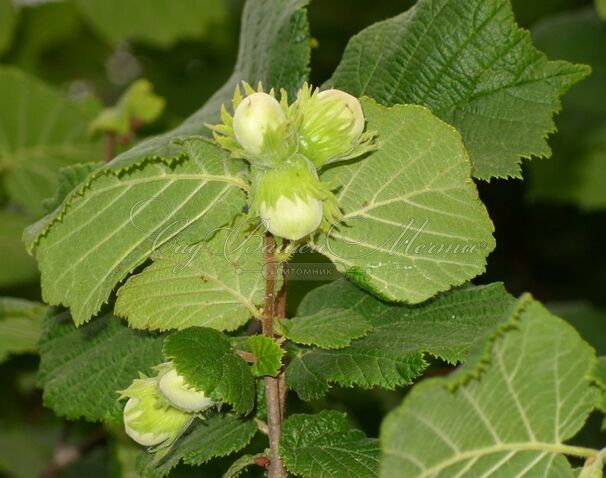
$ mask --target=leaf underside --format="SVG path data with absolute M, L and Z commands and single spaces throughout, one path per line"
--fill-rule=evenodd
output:
M 404 476 L 413 478 L 492 477 L 510 478 L 526 476 L 573 477 L 572 469 L 564 456 L 558 453 L 557 447 L 574 436 L 581 428 L 599 398 L 599 390 L 591 385 L 589 375 L 595 364 L 595 353 L 570 325 L 552 315 L 540 304 L 525 295 L 510 313 L 510 328 L 483 344 L 472 359 L 452 376 L 425 381 L 414 388 L 400 407 L 385 419 L 381 432 L 382 453 L 381 478 L 392 478 Z

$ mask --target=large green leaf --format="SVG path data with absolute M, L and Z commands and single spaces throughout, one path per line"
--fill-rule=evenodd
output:
M 549 17 L 537 23 L 533 29 L 533 37 L 538 46 L 552 56 L 591 64 L 592 75 L 573 89 L 563 102 L 563 111 L 557 120 L 558 134 L 553 140 L 554 157 L 549 161 L 532 162 L 530 169 L 529 196 L 535 200 L 573 203 L 586 210 L 606 209 L 606 193 L 603 185 L 606 180 L 606 58 L 601 49 L 595 46 L 606 44 L 606 29 L 603 21 L 598 18 L 592 8 L 562 13 Z
M 58 415 L 72 419 L 81 418 L 92 421 L 120 422 L 122 415 L 123 403 L 118 402 L 118 391 L 127 388 L 140 372 L 152 374 L 151 367 L 163 362 L 162 349 L 163 336 L 148 334 L 130 329 L 119 319 L 109 315 L 105 315 L 80 328 L 76 328 L 67 313 L 61 313 L 48 318 L 44 325 L 44 330 L 40 345 L 40 365 L 38 381 L 44 390 L 44 403 Z
M 24 230 L 31 221 L 30 216 L 7 210 L 0 210 L 0 265 L 0 287 L 4 287 L 12 285 L 36 281 L 38 277 L 38 272 L 35 261 L 32 257 L 28 255 L 23 245 L 21 238 Z
M 243 206 L 245 197 L 238 187 L 241 182 L 236 176 L 243 167 L 242 163 L 228 158 L 220 148 L 204 140 L 190 140 L 183 146 L 189 157 L 169 165 L 159 162 L 118 175 L 105 175 L 101 169 L 91 173 L 98 176 L 92 184 L 83 183 L 63 201 L 64 212 L 60 222 L 54 223 L 41 238 L 36 253 L 41 273 L 43 299 L 50 304 L 69 306 L 76 324 L 82 324 L 91 318 L 108 299 L 114 287 L 161 246 L 177 237 L 183 243 L 194 243 L 206 238 L 210 232 L 230 221 Z M 34 233 L 49 227 L 44 219 L 28 229 Z
M 388 109 L 365 98 L 362 102 L 369 129 L 378 131 L 378 150 L 363 159 L 341 164 L 324 172 L 321 177 L 335 186 L 338 200 L 344 212 L 343 220 L 319 238 L 315 247 L 360 285 L 385 299 L 413 303 L 421 302 L 450 287 L 462 284 L 484 271 L 486 255 L 494 248 L 493 227 L 471 178 L 471 166 L 458 133 L 423 107 L 398 105 Z
M 381 478 L 435 478 L 470 477 L 512 478 L 525 476 L 559 478 L 573 478 L 572 468 L 562 454 L 567 452 L 565 443 L 579 431 L 600 397 L 598 389 L 591 385 L 590 374 L 595 364 L 595 353 L 570 325 L 552 315 L 540 304 L 525 295 L 512 310 L 509 330 L 494 335 L 459 372 L 449 377 L 427 380 L 414 387 L 401 406 L 386 418 L 381 431 L 382 458 Z
M 0 362 L 4 361 L 11 354 L 29 353 L 37 351 L 37 345 L 41 332 L 41 324 L 47 312 L 47 306 L 43 304 L 22 299 L 4 297 L 0 297 Z
M 38 80 L 16 69 L 8 67 L 0 67 L 0 91 L 2 91 L 2 107 L 0 111 L 0 168 L 3 172 L 2 181 L 10 199 L 32 213 L 38 215 L 43 212 L 42 200 L 52 195 L 57 185 L 57 171 L 62 167 L 73 163 L 97 160 L 102 159 L 102 148 L 100 142 L 92 142 L 87 134 L 88 124 L 95 115 L 95 109 L 81 107 L 57 91 Z
M 424 370 L 427 365 L 423 357 L 426 352 L 454 364 L 465 357 L 472 343 L 502 322 L 504 313 L 514 300 L 504 289 L 501 284 L 457 289 L 441 295 L 421 305 L 411 306 L 387 304 L 368 294 L 346 281 L 338 281 L 319 288 L 306 296 L 299 308 L 297 315 L 316 314 L 339 307 L 345 310 L 352 310 L 366 319 L 374 327 L 366 337 L 353 341 L 350 347 L 338 350 L 312 349 L 300 352 L 292 361 L 286 371 L 286 378 L 289 388 L 297 392 L 301 398 L 308 400 L 321 396 L 328 390 L 330 383 L 367 388 L 378 386 L 389 389 L 408 384 Z
M 199 327 L 192 327 L 187 329 L 174 333 L 167 338 L 164 345 L 164 354 L 166 358 L 172 360 L 178 373 L 185 377 L 186 381 L 199 390 L 203 391 L 209 396 L 218 401 L 230 404 L 237 413 L 246 414 L 253 409 L 255 395 L 254 378 L 247 363 L 233 351 L 229 338 L 217 330 Z
M 212 25 L 221 21 L 226 15 L 227 5 L 225 0 L 155 0 L 151 2 L 147 0 L 77 0 L 76 2 L 85 18 L 96 31 L 113 43 L 128 40 L 137 41 L 159 47 L 168 48 L 179 40 L 195 39 L 204 36 Z
M 239 52 L 233 74 L 227 81 L 208 101 L 205 105 L 186 120 L 181 126 L 165 134 L 146 140 L 116 158 L 110 167 L 120 168 L 133 164 L 139 163 L 146 158 L 159 156 L 168 157 L 178 156 L 179 152 L 171 143 L 172 138 L 185 135 L 210 134 L 204 123 L 215 123 L 219 121 L 220 108 L 222 104 L 230 105 L 235 86 L 244 80 L 254 85 L 262 81 L 265 88 L 285 88 L 292 97 L 307 78 L 310 53 L 308 23 L 304 7 L 309 0 L 247 0 L 243 11 Z
M 127 318 L 131 326 L 137 328 L 160 329 L 183 329 L 193 326 L 211 327 L 220 330 L 234 330 L 243 324 L 251 317 L 261 318 L 261 312 L 257 306 L 263 303 L 265 286 L 263 274 L 264 260 L 262 250 L 255 234 L 249 237 L 243 230 L 241 224 L 234 227 L 227 227 L 217 231 L 210 241 L 179 248 L 170 243 L 155 254 L 153 263 L 141 273 L 131 277 L 119 290 L 116 305 L 116 314 Z
M 388 106 L 400 103 L 412 103 L 426 106 L 442 119 L 456 126 L 462 134 L 474 167 L 474 176 L 481 178 L 520 176 L 520 157 L 549 156 L 550 152 L 545 137 L 556 130 L 551 116 L 560 109 L 559 97 L 573 84 L 588 74 L 589 68 L 560 61 L 552 62 L 531 45 L 529 34 L 516 25 L 509 0 L 421 0 L 405 13 L 367 28 L 350 41 L 342 61 L 328 85 L 334 85 L 357 96 L 368 95 Z
M 283 426 L 283 432 L 280 444 L 280 453 L 286 467 L 291 473 L 304 478 L 333 478 L 338 477 L 377 478 L 379 463 L 379 444 L 377 439 L 367 437 L 360 431 L 350 429 L 345 414 L 333 411 L 324 411 L 316 415 L 293 415 L 286 420 Z
M 153 454 L 147 454 L 142 456 L 138 463 L 138 468 L 143 477 L 161 478 L 167 475 L 180 461 L 192 465 L 202 465 L 214 457 L 226 456 L 243 448 L 248 444 L 257 431 L 257 424 L 252 420 L 243 420 L 229 414 L 218 414 L 200 422 L 196 420 L 192 430 L 178 440 L 167 454 L 160 460 L 155 460 Z

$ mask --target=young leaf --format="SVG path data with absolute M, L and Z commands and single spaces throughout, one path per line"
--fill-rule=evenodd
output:
M 260 318 L 261 313 L 257 306 L 263 303 L 265 280 L 263 276 L 264 259 L 262 249 L 262 235 L 249 235 L 240 225 L 213 231 L 214 236 L 209 242 L 199 242 L 203 237 L 190 245 L 182 244 L 180 248 L 175 244 L 169 243 L 154 255 L 154 262 L 141 273 L 131 277 L 119 290 L 115 310 L 116 314 L 127 318 L 130 325 L 136 328 L 155 329 L 183 329 L 193 326 L 211 327 L 220 330 L 233 330 L 245 323 L 251 317 Z
M 10 354 L 32 353 L 37 351 L 37 345 L 41 332 L 41 324 L 46 314 L 48 307 L 43 304 L 22 299 L 4 297 L 0 297 L 0 363 L 6 359 Z
M 307 345 L 313 345 L 327 349 L 335 349 L 344 348 L 350 345 L 352 340 L 363 337 L 373 328 L 368 320 L 353 309 L 326 308 L 312 314 L 279 321 L 278 326 L 282 335 L 296 343 Z
M 147 334 L 129 329 L 121 320 L 110 315 L 105 315 L 80 328 L 75 327 L 68 313 L 60 313 L 46 319 L 40 345 L 40 367 L 37 381 L 44 389 L 44 403 L 58 415 L 71 419 L 82 418 L 91 421 L 119 422 L 122 418 L 123 403 L 118 402 L 118 391 L 127 388 L 140 372 L 152 374 L 151 368 L 163 361 L 162 350 L 163 337 L 159 335 Z
M 545 137 L 556 130 L 551 116 L 560 109 L 559 97 L 573 84 L 588 74 L 589 68 L 560 61 L 550 61 L 532 46 L 529 34 L 516 25 L 509 0 L 421 0 L 406 13 L 368 27 L 350 41 L 340 65 L 327 83 L 357 96 L 367 95 L 388 106 L 400 103 L 422 104 L 445 121 L 454 125 L 461 133 L 473 163 L 475 176 L 481 178 L 521 176 L 520 157 L 549 156 L 550 150 Z
M 3 172 L 3 183 L 10 199 L 34 215 L 42 214 L 42 200 L 52 195 L 57 185 L 56 172 L 62 167 L 73 163 L 97 160 L 102 157 L 102 145 L 98 142 L 92 142 L 87 136 L 87 125 L 94 115 L 94 111 L 90 111 L 73 102 L 57 91 L 38 80 L 16 69 L 8 67 L 0 67 L 0 91 L 2 91 L 2 107 L 0 111 L 0 129 L 3 133 L 0 137 L 0 168 Z
M 253 374 L 257 376 L 276 376 L 282 365 L 282 357 L 284 352 L 276 342 L 271 338 L 259 335 L 255 335 L 248 337 L 248 343 L 250 350 L 255 356 L 256 360 L 252 367 Z
M 260 466 L 258 462 L 265 462 L 269 463 L 269 458 L 270 452 L 268 448 L 264 452 L 253 455 L 248 454 L 242 456 L 236 460 L 224 474 L 222 478 L 237 478 L 241 476 L 245 469 L 251 466 Z
M 381 478 L 404 477 L 417 478 L 466 476 L 495 478 L 521 476 L 573 477 L 572 470 L 563 454 L 574 453 L 574 448 L 564 444 L 580 430 L 599 398 L 598 389 L 591 385 L 589 375 L 595 365 L 595 353 L 570 325 L 550 314 L 543 306 L 527 295 L 520 299 L 510 314 L 509 330 L 502 329 L 480 347 L 474 358 L 452 376 L 425 381 L 413 388 L 400 407 L 386 418 L 381 429 Z
M 398 105 L 388 109 L 367 98 L 362 103 L 369 130 L 378 131 L 379 149 L 362 160 L 341 164 L 324 172 L 320 177 L 337 188 L 337 197 L 344 213 L 342 220 L 317 240 L 316 247 L 359 285 L 388 300 L 419 303 L 453 286 L 462 284 L 484 271 L 486 255 L 494 248 L 493 226 L 471 178 L 471 168 L 459 134 L 423 107 Z
M 345 414 L 333 411 L 323 411 L 317 415 L 293 415 L 284 422 L 282 435 L 280 443 L 280 454 L 287 469 L 292 473 L 303 478 L 331 478 L 338 477 L 377 478 L 379 463 L 379 444 L 377 439 L 367 437 L 360 431 L 350 429 Z
M 220 0 L 180 0 L 176 2 L 171 0 L 155 0 L 151 2 L 144 0 L 105 0 L 101 2 L 93 0 L 77 0 L 76 2 L 83 16 L 97 32 L 112 43 L 117 43 L 125 41 L 135 41 L 162 48 L 168 48 L 174 45 L 177 41 L 198 39 L 205 36 L 213 25 L 223 20 L 226 15 L 227 4 Z
M 34 259 L 28 255 L 23 246 L 21 237 L 24 229 L 31 223 L 31 216 L 20 214 L 11 210 L 0 210 L 0 265 L 0 287 L 3 287 L 31 282 L 35 282 L 38 277 L 38 270 Z
M 228 337 L 214 329 L 198 327 L 193 327 L 172 334 L 165 340 L 163 352 L 167 359 L 172 360 L 178 373 L 184 377 L 186 381 L 196 388 L 203 391 L 214 399 L 231 405 L 237 413 L 246 414 L 253 409 L 255 395 L 254 378 L 247 363 L 233 351 Z
M 377 386 L 390 389 L 409 384 L 428 366 L 423 357 L 427 353 L 452 363 L 456 363 L 465 357 L 472 343 L 504 320 L 503 315 L 515 300 L 504 290 L 501 284 L 457 289 L 441 295 L 421 305 L 411 306 L 388 304 L 380 301 L 346 281 L 339 281 L 321 287 L 308 294 L 300 305 L 298 313 L 304 315 L 320 313 L 330 303 L 330 310 L 339 307 L 346 310 L 353 310 L 367 320 L 374 327 L 366 337 L 353 341 L 350 347 L 339 350 L 312 349 L 301 353 L 295 357 L 286 369 L 286 379 L 289 389 L 295 390 L 302 399 L 309 400 L 320 396 L 327 392 L 330 383 L 336 383 L 342 386 L 357 386 L 368 389 Z
M 201 465 L 216 457 L 225 456 L 244 448 L 251 440 L 257 431 L 257 426 L 254 420 L 244 420 L 228 414 L 218 414 L 201 421 L 196 421 L 191 430 L 177 441 L 168 453 L 162 457 L 159 461 L 155 460 L 153 454 L 145 454 L 138 460 L 138 468 L 142 476 L 152 478 L 161 478 L 165 476 L 181 461 L 186 464 L 193 465 Z
M 229 106 L 236 86 L 244 80 L 254 85 L 261 81 L 265 88 L 285 88 L 292 98 L 307 78 L 310 53 L 309 28 L 304 7 L 309 0 L 248 0 L 243 8 L 239 53 L 233 73 L 223 86 L 212 96 L 204 106 L 193 114 L 179 127 L 165 134 L 143 141 L 128 151 L 118 156 L 112 163 L 111 167 L 121 168 L 140 163 L 147 158 L 159 156 L 169 158 L 177 156 L 180 152 L 175 149 L 171 142 L 175 137 L 202 134 L 210 136 L 210 131 L 203 124 L 213 124 L 219 122 L 221 105 Z
M 240 162 L 229 160 L 218 147 L 202 140 L 185 143 L 189 158 L 171 166 L 160 163 L 150 164 L 145 168 L 123 173 L 119 176 L 103 174 L 103 168 L 91 173 L 98 176 L 92 183 L 84 182 L 63 201 L 64 212 L 61 221 L 48 225 L 45 219 L 29 228 L 30 234 L 42 233 L 36 252 L 41 274 L 43 299 L 50 304 L 69 306 L 75 323 L 79 325 L 89 320 L 108 299 L 114 287 L 162 245 L 174 239 L 184 243 L 198 241 L 212 231 L 230 221 L 243 206 L 245 197 L 238 186 L 242 182 L 236 177 L 242 166 Z

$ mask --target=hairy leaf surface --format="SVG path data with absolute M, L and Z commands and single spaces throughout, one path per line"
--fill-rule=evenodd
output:
M 152 375 L 151 368 L 163 361 L 162 350 L 163 336 L 144 333 L 130 329 L 121 320 L 110 315 L 105 315 L 80 328 L 75 327 L 68 313 L 60 313 L 45 320 L 43 335 L 40 342 L 40 367 L 37 381 L 44 389 L 44 403 L 60 416 L 72 419 L 83 418 L 90 421 L 120 422 L 122 415 L 123 403 L 118 402 L 118 391 L 127 388 L 140 372 Z
M 236 176 L 242 166 L 240 162 L 229 160 L 219 148 L 203 140 L 191 140 L 184 144 L 190 157 L 171 166 L 160 163 L 148 165 L 144 168 L 119 175 L 101 175 L 84 195 L 70 195 L 64 202 L 69 204 L 61 221 L 55 224 L 41 241 L 36 251 L 41 273 L 43 299 L 50 304 L 69 306 L 76 324 L 82 324 L 91 318 L 108 299 L 114 287 L 162 245 L 176 238 L 184 243 L 201 241 L 212 231 L 230 221 L 244 204 L 244 195 L 238 187 L 239 180 Z
M 381 431 L 382 457 L 381 478 L 406 476 L 412 478 L 471 477 L 511 478 L 524 476 L 573 477 L 573 472 L 560 447 L 580 430 L 599 397 L 599 390 L 591 385 L 590 374 L 595 364 L 595 353 L 570 325 L 552 315 L 541 304 L 524 295 L 510 314 L 510 329 L 494 335 L 468 363 L 453 376 L 429 380 L 415 386 L 399 408 L 386 418 Z
M 319 237 L 315 247 L 330 259 L 356 283 L 385 299 L 413 303 L 421 302 L 450 287 L 462 284 L 484 271 L 486 255 L 494 248 L 493 226 L 471 178 L 471 167 L 459 134 L 423 107 L 398 105 L 387 109 L 368 98 L 362 101 L 369 131 L 378 130 L 378 150 L 364 158 L 341 164 L 324 172 L 321 177 L 334 186 L 344 215 L 341 221 Z
M 509 0 L 421 0 L 408 11 L 391 19 L 375 24 L 358 34 L 350 41 L 340 65 L 327 85 L 343 89 L 357 96 L 367 95 L 388 106 L 400 103 L 422 104 L 460 131 L 473 163 L 475 176 L 481 178 L 521 176 L 520 157 L 549 156 L 550 150 L 545 137 L 556 130 L 551 116 L 560 109 L 559 97 L 573 84 L 590 73 L 587 67 L 560 61 L 548 61 L 547 57 L 532 46 L 529 34 L 516 25 Z
M 126 317 L 130 325 L 136 328 L 155 329 L 183 329 L 193 326 L 211 327 L 220 330 L 233 330 L 245 323 L 251 317 L 259 318 L 261 314 L 258 305 L 263 303 L 264 291 L 262 235 L 250 235 L 242 230 L 242 225 L 213 231 L 214 237 L 208 242 L 197 241 L 189 245 L 169 243 L 154 255 L 154 262 L 141 273 L 131 277 L 119 290 L 115 310 L 117 315 Z
M 456 363 L 465 357 L 472 343 L 503 321 L 503 315 L 514 300 L 504 289 L 501 284 L 457 289 L 441 295 L 421 305 L 413 306 L 386 304 L 346 281 L 339 281 L 319 288 L 306 296 L 299 308 L 298 315 L 318 314 L 326 307 L 341 307 L 345 310 L 352 310 L 367 320 L 373 328 L 366 337 L 353 341 L 350 347 L 338 350 L 312 349 L 300 352 L 289 365 L 286 371 L 287 385 L 303 399 L 310 400 L 326 393 L 331 383 L 349 387 L 354 386 L 365 388 L 380 387 L 390 389 L 409 384 L 428 366 L 423 357 L 427 353 L 452 363 Z
M 280 454 L 288 470 L 293 473 L 304 478 L 330 478 L 339 477 L 376 478 L 378 472 L 379 444 L 377 439 L 367 437 L 360 431 L 350 429 L 345 414 L 333 411 L 323 411 L 317 415 L 293 415 L 284 422 L 282 438 L 280 444 Z
M 167 338 L 164 345 L 164 355 L 173 362 L 178 373 L 183 376 L 191 385 L 217 400 L 232 405 L 235 411 L 241 414 L 248 414 L 253 409 L 255 394 L 254 379 L 248 364 L 233 351 L 229 338 L 217 330 L 199 327 L 193 327 L 174 333 Z

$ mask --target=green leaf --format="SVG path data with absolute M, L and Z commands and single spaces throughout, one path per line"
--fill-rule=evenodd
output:
M 58 186 L 54 196 L 43 201 L 43 206 L 46 212 L 49 213 L 57 209 L 69 194 L 73 190 L 78 186 L 83 183 L 90 174 L 104 164 L 103 162 L 94 162 L 90 163 L 77 164 L 60 169 L 58 173 Z
M 0 0 L 0 55 L 10 48 L 13 38 L 14 31 L 17 24 L 18 12 L 13 3 L 13 0 Z
M 37 345 L 41 332 L 41 323 L 46 315 L 47 310 L 47 306 L 43 304 L 22 299 L 4 297 L 0 297 L 0 362 L 4 361 L 10 354 L 33 353 L 37 351 Z
M 203 391 L 214 399 L 231 405 L 237 413 L 246 414 L 253 409 L 255 395 L 254 378 L 247 363 L 232 350 L 229 338 L 220 332 L 209 328 L 193 327 L 172 334 L 165 340 L 163 352 L 167 359 L 172 360 L 178 373 L 184 377 L 192 386 Z
M 131 131 L 132 127 L 132 122 L 135 121 L 141 125 L 147 124 L 156 120 L 165 108 L 165 100 L 153 93 L 151 83 L 144 79 L 139 79 L 131 84 L 118 101 L 115 106 L 104 109 L 91 123 L 90 128 L 93 132 L 108 132 L 125 135 Z
M 606 354 L 606 310 L 598 308 L 585 301 L 573 301 L 569 302 L 554 302 L 546 304 L 549 310 L 554 314 L 568 321 L 595 350 L 599 354 Z
M 369 129 L 378 131 L 379 149 L 365 158 L 328 169 L 320 177 L 337 188 L 337 197 L 344 214 L 341 222 L 319 237 L 316 248 L 330 259 L 356 283 L 385 299 L 413 303 L 422 302 L 439 292 L 464 283 L 484 271 L 486 255 L 494 248 L 493 226 L 471 178 L 471 167 L 458 133 L 422 107 L 398 105 L 388 109 L 365 98 L 362 102 Z
M 387 417 L 381 428 L 381 478 L 402 477 L 473 477 L 488 476 L 492 478 L 522 476 L 573 477 L 572 469 L 562 454 L 568 451 L 566 443 L 581 429 L 598 400 L 599 392 L 591 383 L 589 375 L 595 364 L 595 353 L 570 325 L 550 314 L 543 306 L 527 295 L 520 299 L 510 313 L 509 329 L 493 335 L 457 373 L 445 378 L 427 380 L 414 387 L 401 406 Z
M 284 422 L 282 435 L 280 443 L 280 454 L 287 469 L 292 473 L 305 478 L 331 478 L 338 477 L 377 478 L 379 463 L 379 444 L 377 439 L 367 437 L 360 431 L 350 429 L 345 414 L 333 411 L 323 411 L 317 415 L 293 415 Z
M 272 338 L 258 335 L 248 337 L 248 343 L 250 350 L 255 356 L 256 360 L 252 367 L 252 371 L 255 376 L 276 376 L 282 365 L 282 359 L 284 352 L 282 348 Z
M 601 387 L 602 389 L 602 399 L 599 404 L 599 407 L 604 414 L 606 414 L 606 356 L 598 358 L 598 359 L 595 371 L 594 370 L 593 376 Z M 604 419 L 602 429 L 606 431 L 606 419 Z
M 94 181 L 89 178 L 64 200 L 61 221 L 49 225 L 46 218 L 29 228 L 25 236 L 32 237 L 42 232 L 36 253 L 41 273 L 43 299 L 49 304 L 69 306 L 76 324 L 86 323 L 108 299 L 114 287 L 163 244 L 175 240 L 186 242 L 199 240 L 231 220 L 243 208 L 244 196 L 238 186 L 243 184 L 236 176 L 243 166 L 241 162 L 227 159 L 226 154 L 216 146 L 203 140 L 190 140 L 184 146 L 189 158 L 168 165 L 161 163 L 149 164 L 143 169 L 136 169 L 117 175 L 104 173 L 103 168 L 93 172 Z
M 105 0 L 101 2 L 93 0 L 77 0 L 77 4 L 85 18 L 98 33 L 112 43 L 130 40 L 162 48 L 168 48 L 174 45 L 178 40 L 193 40 L 206 36 L 213 25 L 222 22 L 227 13 L 227 3 L 222 0 L 180 0 L 176 2 L 171 0 L 155 0 L 151 3 L 147 0 Z
M 203 134 L 210 137 L 210 131 L 203 124 L 219 123 L 221 104 L 229 105 L 236 85 L 244 81 L 254 84 L 262 82 L 265 88 L 285 88 L 292 98 L 308 76 L 310 52 L 308 23 L 304 7 L 309 0 L 247 0 L 242 15 L 240 46 L 234 71 L 228 80 L 208 101 L 204 106 L 193 114 L 179 127 L 165 134 L 143 141 L 128 151 L 118 156 L 112 163 L 112 167 L 120 168 L 140 163 L 146 158 L 161 156 L 167 158 L 178 156 L 179 151 L 175 149 L 171 142 L 174 137 Z
M 75 103 L 57 91 L 38 80 L 16 69 L 8 67 L 0 67 L 0 91 L 2 91 L 2 107 L 0 111 L 0 170 L 3 170 L 2 181 L 10 199 L 35 215 L 43 213 L 42 200 L 52 195 L 57 187 L 57 171 L 62 167 L 73 163 L 97 160 L 102 159 L 102 148 L 100 142 L 92 142 L 87 134 L 87 126 L 95 113 L 89 108 L 85 108 Z
M 256 433 L 258 425 L 252 420 L 243 420 L 228 414 L 218 414 L 202 421 L 196 421 L 192 430 L 178 440 L 167 454 L 161 460 L 156 461 L 153 454 L 146 454 L 141 457 L 138 464 L 139 471 L 143 477 L 160 478 L 165 476 L 181 461 L 186 464 L 193 465 L 201 465 L 216 457 L 225 456 L 235 452 L 245 447 Z
M 422 104 L 460 131 L 470 155 L 476 177 L 487 179 L 494 177 L 521 177 L 520 158 L 551 155 L 545 136 L 555 131 L 552 117 L 560 108 L 559 98 L 573 84 L 589 74 L 589 68 L 560 61 L 548 61 L 546 56 L 532 46 L 528 33 L 516 25 L 509 0 L 421 0 L 404 14 L 371 26 L 354 37 L 347 46 L 343 60 L 327 84 L 347 91 L 357 96 L 367 95 L 388 106 L 400 103 Z
M 35 260 L 27 253 L 23 245 L 21 238 L 23 231 L 31 221 L 31 217 L 9 210 L 0 210 L 0 265 L 0 287 L 3 287 L 31 282 L 35 282 L 38 277 L 38 271 Z
M 367 320 L 374 328 L 366 337 L 352 342 L 350 347 L 339 350 L 328 350 L 314 349 L 303 351 L 294 358 L 286 370 L 287 385 L 306 401 L 327 393 L 330 383 L 348 387 L 356 386 L 369 389 L 377 386 L 390 389 L 409 384 L 427 367 L 423 354 L 427 353 L 452 363 L 463 360 L 473 343 L 504 320 L 503 315 L 513 303 L 513 298 L 506 292 L 501 284 L 456 289 L 438 296 L 421 305 L 413 306 L 395 305 L 382 302 L 346 281 L 338 281 L 316 289 L 304 298 L 297 314 L 304 315 L 319 313 L 327 306 L 330 310 L 339 307 L 345 310 L 353 310 Z
M 335 349 L 344 348 L 350 345 L 352 340 L 365 336 L 373 328 L 368 320 L 353 309 L 326 308 L 316 313 L 279 321 L 279 325 L 282 335 L 298 344 L 313 345 L 327 349 Z
M 57 414 L 70 419 L 83 418 L 90 421 L 121 422 L 123 403 L 118 402 L 118 391 L 127 388 L 140 372 L 152 375 L 152 367 L 163 361 L 162 350 L 163 337 L 159 335 L 147 334 L 129 329 L 121 320 L 107 314 L 80 328 L 76 328 L 67 313 L 61 313 L 48 318 L 44 325 L 44 331 L 39 345 L 40 351 L 40 367 L 37 381 L 44 389 L 44 403 Z
M 262 273 L 264 265 L 263 251 L 256 242 L 257 237 L 242 231 L 244 224 L 211 232 L 215 235 L 209 242 L 200 242 L 204 235 L 189 244 L 179 244 L 169 243 L 154 255 L 154 262 L 141 273 L 133 276 L 119 290 L 115 310 L 116 314 L 127 318 L 131 327 L 166 330 L 171 329 L 183 329 L 193 326 L 211 327 L 220 330 L 234 330 L 248 321 L 250 317 L 260 318 L 261 313 L 257 306 L 263 303 L 265 280 Z
M 558 134 L 552 141 L 553 157 L 550 161 L 533 162 L 530 168 L 529 197 L 534 200 L 576 204 L 583 210 L 602 210 L 606 208 L 606 194 L 602 186 L 606 180 L 606 88 L 606 59 L 601 50 L 594 46 L 606 44 L 606 29 L 592 8 L 552 15 L 537 23 L 533 29 L 533 37 L 538 46 L 543 49 L 551 56 L 591 64 L 592 74 L 567 95 L 563 103 L 563 111 L 557 120 Z

